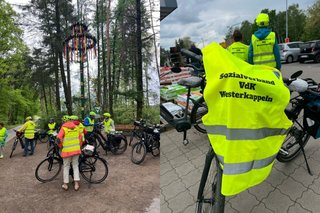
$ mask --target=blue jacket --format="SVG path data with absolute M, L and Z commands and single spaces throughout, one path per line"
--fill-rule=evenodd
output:
M 276 40 L 273 48 L 273 52 L 275 57 L 276 65 L 276 67 L 279 71 L 281 68 L 281 62 L 279 49 L 277 39 Z M 271 31 L 269 28 L 265 27 L 260 27 L 254 34 L 255 36 L 260 39 L 260 40 L 265 38 L 269 35 Z M 248 63 L 253 64 L 253 52 L 252 41 L 250 41 L 248 57 Z

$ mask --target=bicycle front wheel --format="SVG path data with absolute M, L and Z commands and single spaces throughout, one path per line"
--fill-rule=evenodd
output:
M 205 102 L 203 97 L 202 96 L 199 100 L 194 103 L 194 107 L 192 108 L 191 115 L 191 121 L 195 128 L 196 129 L 200 132 L 202 133 L 206 133 L 206 131 L 205 127 L 202 122 L 202 117 L 208 112 L 208 108 Z
M 58 158 L 54 157 L 48 157 L 39 164 L 36 169 L 35 174 L 36 178 L 41 182 L 48 182 L 53 180 L 57 177 L 61 170 L 62 166 L 62 160 Z
M 18 141 L 18 139 L 16 138 L 13 143 L 12 148 L 12 149 L 11 153 L 9 157 L 11 158 L 13 154 L 13 153 L 16 148 Z
M 145 158 L 146 154 L 146 147 L 144 143 L 143 142 L 139 142 L 139 143 L 134 144 L 132 148 L 131 157 L 131 161 L 136 164 L 139 164 L 143 162 Z
M 200 183 L 198 192 L 196 209 L 196 213 L 224 213 L 225 197 L 221 193 L 222 174 L 222 170 L 217 160 L 214 159 L 214 153 L 211 147 L 206 156 L 205 164 Z
M 90 157 L 82 157 L 84 158 L 80 160 L 79 169 L 81 175 L 86 181 L 90 183 L 97 184 L 102 182 L 107 178 L 108 174 L 108 168 L 107 164 L 105 160 L 97 156 L 94 156 Z

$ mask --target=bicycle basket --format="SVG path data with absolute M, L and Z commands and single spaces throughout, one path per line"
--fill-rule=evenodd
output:
M 82 153 L 86 156 L 93 156 L 95 147 L 91 145 L 87 145 L 89 144 L 85 145 L 83 149 L 82 148 Z
M 304 114 L 303 125 L 308 133 L 313 137 L 316 138 L 314 139 L 320 138 L 320 97 L 318 97 L 308 103 L 304 109 Z

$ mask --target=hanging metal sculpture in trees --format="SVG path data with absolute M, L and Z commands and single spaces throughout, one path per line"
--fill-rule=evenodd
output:
M 88 32 L 88 28 L 85 24 L 81 23 L 76 23 L 71 26 L 71 35 L 66 38 L 64 42 L 64 55 L 65 59 L 70 61 L 72 63 L 80 63 L 80 74 L 81 96 L 81 108 L 82 116 L 84 119 L 84 107 L 85 103 L 84 90 L 84 78 L 83 63 L 96 57 L 96 38 Z

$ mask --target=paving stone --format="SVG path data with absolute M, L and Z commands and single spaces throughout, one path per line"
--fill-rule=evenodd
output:
M 182 212 L 190 205 L 194 204 L 194 201 L 192 197 L 189 193 L 188 190 L 186 190 L 175 197 L 171 200 L 170 200 L 169 204 L 169 208 L 175 213 L 176 212 Z
M 288 213 L 310 213 L 312 212 L 303 208 L 297 203 L 296 203 L 292 206 L 290 206 L 287 212 Z
M 185 163 L 182 165 L 176 168 L 175 167 L 176 172 L 179 176 L 180 177 L 184 176 L 193 170 L 196 169 L 190 162 L 186 162 L 188 163 Z
M 194 213 L 196 208 L 196 204 L 195 204 L 193 205 L 192 205 L 183 210 L 182 213 Z
M 172 170 L 168 172 L 161 176 L 160 177 L 160 187 L 163 188 L 163 187 L 168 185 L 172 182 L 178 179 L 179 178 L 178 175 L 175 170 Z
M 166 153 L 165 154 L 166 158 L 170 161 L 170 160 L 178 157 L 183 154 L 185 154 L 181 151 L 179 150 L 181 149 L 175 148 L 177 149 L 173 149 Z
M 160 174 L 161 176 L 166 173 L 172 170 L 173 170 L 173 168 L 169 162 L 168 160 L 166 163 L 162 164 L 160 164 Z
M 275 190 L 275 188 L 269 183 L 265 181 L 260 184 L 256 186 L 249 189 L 249 192 L 253 195 L 260 201 L 261 201 L 265 198 L 267 197 L 270 192 Z
M 301 197 L 302 193 L 308 188 L 305 187 L 300 183 L 294 180 L 294 179 L 290 177 L 287 179 L 279 186 L 278 187 L 282 193 L 289 196 L 292 200 L 296 200 L 297 198 Z
M 181 181 L 180 179 L 173 182 L 167 186 L 163 187 L 162 190 L 164 196 L 168 203 L 170 204 L 172 203 L 171 199 L 178 195 L 178 194 L 186 191 L 186 189 L 184 185 Z M 169 206 L 170 208 L 170 205 Z
M 196 158 L 192 160 L 191 161 L 192 164 L 197 168 L 202 170 L 204 166 L 205 160 L 205 155 L 201 155 Z
M 182 177 L 181 176 L 182 181 L 186 186 L 186 188 L 188 188 L 198 182 L 199 182 L 199 181 L 201 177 L 201 172 L 197 169 L 195 169 L 193 170 L 189 173 L 186 175 Z
M 258 205 L 259 203 L 254 196 L 248 193 L 248 191 L 245 191 L 239 194 L 235 198 L 230 200 L 229 202 L 231 205 L 231 207 L 242 213 L 243 212 L 250 212 L 254 206 Z
M 309 188 L 309 190 L 303 193 L 302 197 L 297 200 L 297 204 L 298 202 L 303 208 L 313 212 L 316 213 L 320 212 L 320 196 L 316 194 L 311 190 Z
M 265 204 L 266 208 L 267 208 L 277 213 L 280 212 L 278 213 L 286 212 L 289 207 L 289 206 L 293 205 L 294 201 L 290 200 L 290 198 L 286 195 L 282 194 L 277 188 L 276 190 L 270 193 L 267 198 L 263 199 L 263 201 L 261 201 Z
M 163 203 L 165 204 L 161 204 L 160 207 L 160 212 L 163 213 L 173 213 L 171 209 L 168 208 L 168 203 Z
M 188 158 L 183 154 L 179 156 L 171 160 L 170 159 L 170 163 L 174 169 L 175 168 L 176 168 L 187 162 L 189 162 Z
M 238 213 L 240 212 L 232 208 L 229 202 L 226 202 L 225 205 L 225 210 L 224 208 L 225 213 Z
M 289 177 L 283 174 L 283 173 L 279 171 L 275 168 L 273 168 L 269 176 L 266 180 L 269 184 L 270 183 L 273 187 L 276 187 L 282 183 L 286 178 L 287 178 Z
M 316 193 L 320 195 L 320 177 L 316 178 L 318 179 L 315 179 L 311 186 L 308 187 L 310 188 Z
M 260 204 L 254 207 L 250 213 L 273 213 L 273 211 L 270 211 L 272 210 L 266 208 L 266 206 L 262 203 L 260 203 Z
M 291 176 L 293 179 L 299 182 L 305 186 L 306 187 L 307 187 L 312 184 L 312 183 L 317 177 L 315 175 L 311 176 L 306 169 L 302 167 L 298 167 L 295 171 Z

